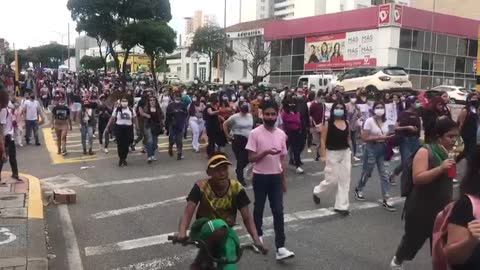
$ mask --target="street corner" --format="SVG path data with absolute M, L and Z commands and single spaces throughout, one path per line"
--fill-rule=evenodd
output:
M 21 182 L 11 178 L 11 173 L 4 172 L 1 177 L 6 184 L 0 191 L 0 269 L 48 269 L 46 240 L 42 198 L 39 179 L 31 175 L 23 174 L 19 174 Z

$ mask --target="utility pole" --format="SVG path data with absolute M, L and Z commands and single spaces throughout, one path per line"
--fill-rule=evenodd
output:
M 222 59 L 223 75 L 223 85 L 225 85 L 226 64 L 226 53 L 227 41 L 226 26 L 227 6 L 226 8 L 227 2 L 228 1 L 224 0 L 224 46 L 222 54 Z
M 68 22 L 68 42 L 67 49 L 68 61 L 67 59 L 68 63 L 68 68 L 70 72 L 71 65 L 70 67 L 70 25 Z
M 242 0 L 239 0 L 239 23 L 243 22 L 242 21 L 242 17 L 241 19 L 242 15 Z
M 15 43 L 13 43 L 14 56 L 15 60 L 15 93 L 18 94 L 19 92 L 19 67 L 20 67 L 19 63 L 18 52 L 15 47 Z

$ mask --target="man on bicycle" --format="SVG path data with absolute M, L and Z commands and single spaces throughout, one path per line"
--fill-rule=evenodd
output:
M 193 232 L 198 230 L 198 227 L 207 226 L 213 227 L 206 221 L 222 220 L 227 224 L 229 228 L 222 227 L 211 229 L 218 232 L 210 234 L 215 240 L 208 239 L 206 244 L 213 243 L 226 243 L 229 241 L 214 241 L 216 240 L 230 237 L 234 239 L 236 235 L 232 237 L 232 233 L 235 234 L 231 229 L 235 224 L 237 210 L 240 211 L 245 227 L 252 238 L 255 245 L 265 252 L 268 251 L 259 238 L 251 215 L 248 208 L 250 201 L 245 191 L 240 183 L 236 180 L 229 178 L 229 173 L 228 169 L 231 164 L 227 157 L 223 154 L 219 153 L 210 158 L 207 165 L 207 173 L 209 179 L 196 181 L 187 198 L 187 204 L 180 222 L 178 235 L 176 237 L 178 241 L 187 240 L 187 229 L 189 228 L 193 215 L 197 211 L 196 217 L 197 221 L 192 226 L 191 238 Z M 201 251 L 190 268 L 192 269 L 201 269 L 204 262 Z M 219 250 L 218 246 L 213 249 Z

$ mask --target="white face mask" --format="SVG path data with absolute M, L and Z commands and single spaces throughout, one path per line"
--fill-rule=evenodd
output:
M 233 96 L 231 97 L 232 101 L 236 101 L 236 96 Z
M 385 114 L 385 110 L 383 109 L 375 109 L 374 111 L 375 115 L 380 117 L 384 115 Z
M 194 96 L 192 99 L 193 102 L 196 102 L 197 100 L 196 96 L 195 98 Z
M 239 99 L 239 101 L 245 101 L 245 99 L 242 95 Z
M 124 108 L 128 107 L 128 102 L 121 102 L 121 106 Z
M 354 103 L 356 102 L 356 98 L 351 98 L 350 102 L 351 100 L 351 103 L 355 104 Z

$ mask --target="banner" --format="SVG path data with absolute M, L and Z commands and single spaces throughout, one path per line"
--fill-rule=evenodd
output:
M 375 52 L 376 46 L 376 30 L 369 30 L 365 31 L 361 31 L 306 38 L 305 56 L 304 69 L 311 69 L 338 68 L 345 67 L 370 66 L 375 66 L 376 64 Z

